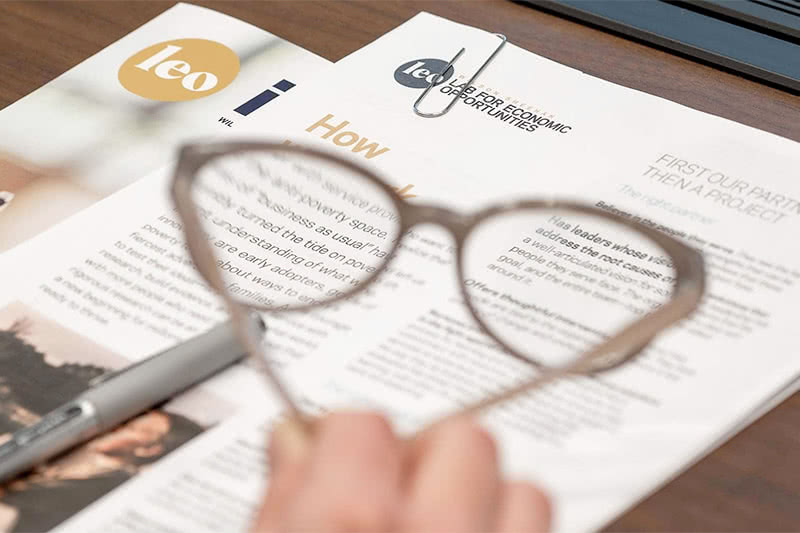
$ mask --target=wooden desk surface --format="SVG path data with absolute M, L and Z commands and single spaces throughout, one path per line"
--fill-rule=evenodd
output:
M 507 35 L 510 41 L 536 53 L 601 78 L 800 141 L 800 97 L 520 5 L 504 1 L 329 1 L 196 2 L 252 23 L 334 61 L 368 43 L 422 10 Z M 610 525 L 609 530 L 800 531 L 800 395 L 794 396 Z M 13 102 L 170 7 L 172 2 L 0 2 L 0 108 Z

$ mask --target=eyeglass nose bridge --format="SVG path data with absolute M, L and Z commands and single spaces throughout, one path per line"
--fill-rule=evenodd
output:
M 441 226 L 447 229 L 455 239 L 457 243 L 463 242 L 473 224 L 473 217 L 469 215 L 465 215 L 444 207 L 433 205 L 419 205 L 404 203 L 401 209 L 401 217 L 403 221 L 403 231 L 407 230 L 414 226 L 422 224 L 429 223 Z

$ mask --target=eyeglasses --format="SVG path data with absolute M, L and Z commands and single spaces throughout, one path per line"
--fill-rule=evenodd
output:
M 290 391 L 274 373 L 244 316 L 251 311 L 299 312 L 354 298 L 380 279 L 391 279 L 393 290 L 418 295 L 421 302 L 441 284 L 442 270 L 453 262 L 460 282 L 460 297 L 475 323 L 495 348 L 480 355 L 486 363 L 512 369 L 485 393 L 458 401 L 457 414 L 477 412 L 568 375 L 587 375 L 615 368 L 639 354 L 661 331 L 683 318 L 699 305 L 704 289 L 704 264 L 701 254 L 661 230 L 637 223 L 632 216 L 574 202 L 541 199 L 519 200 L 464 214 L 417 199 L 403 199 L 388 183 L 363 166 L 328 153 L 288 144 L 254 143 L 215 143 L 183 146 L 171 191 L 183 224 L 191 259 L 212 289 L 222 297 L 241 338 L 257 366 L 294 415 L 303 418 Z M 455 246 L 415 227 L 429 222 L 448 229 Z M 403 256 L 400 266 L 386 269 L 396 256 Z

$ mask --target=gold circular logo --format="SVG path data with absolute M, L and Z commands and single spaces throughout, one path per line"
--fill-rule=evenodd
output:
M 135 94 L 149 99 L 161 101 L 185 101 L 205 97 L 220 91 L 232 82 L 239 72 L 240 64 L 238 56 L 228 47 L 218 42 L 202 39 L 178 39 L 159 43 L 144 49 L 129 58 L 119 69 L 118 78 L 123 87 Z

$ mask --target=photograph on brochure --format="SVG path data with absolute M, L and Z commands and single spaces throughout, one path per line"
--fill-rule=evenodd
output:
M 230 414 L 231 406 L 210 395 L 194 392 L 139 416 L 67 453 L 35 468 L 32 472 L 5 485 L 0 493 L 0 531 L 47 531 L 135 476 Z M 46 414 L 90 388 L 97 379 L 128 365 L 128 361 L 19 302 L 13 302 L 0 310 L 0 439 L 7 440 L 13 432 L 33 424 Z M 191 402 L 192 408 L 186 409 L 186 401 Z

